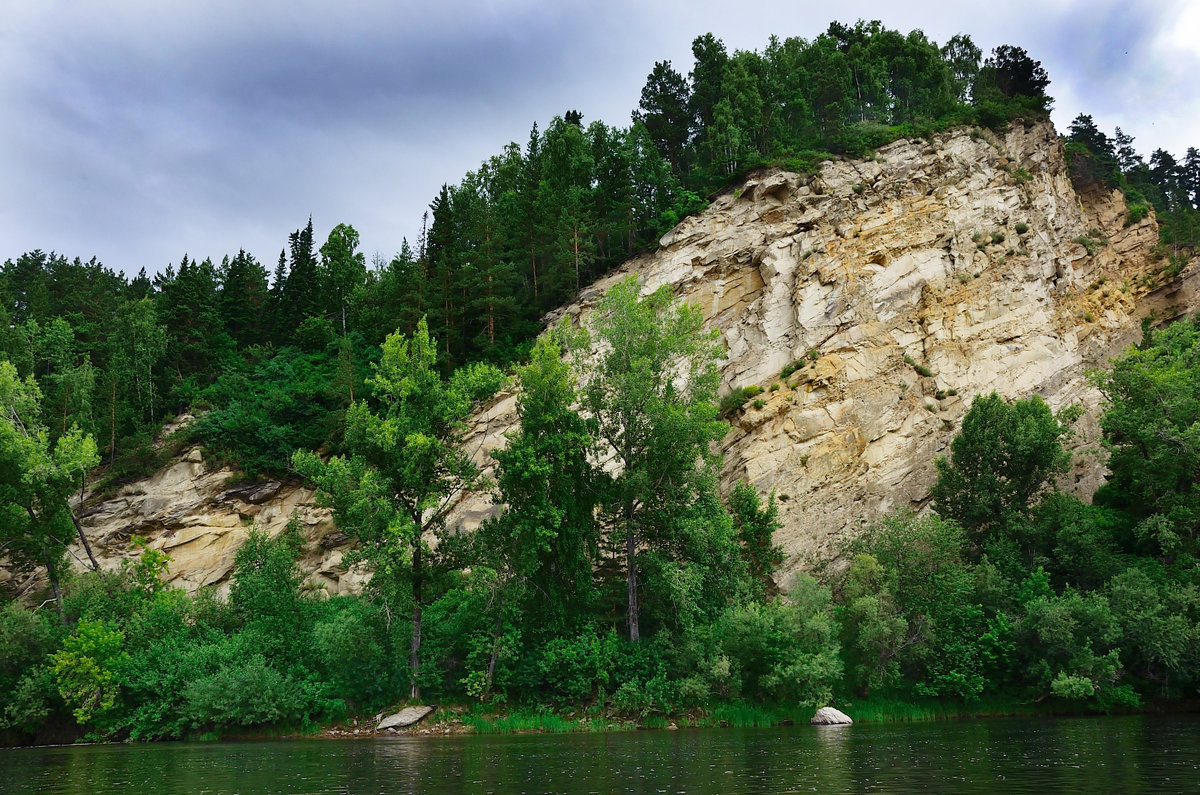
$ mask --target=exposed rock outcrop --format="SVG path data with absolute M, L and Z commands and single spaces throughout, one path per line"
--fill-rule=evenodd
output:
M 748 406 L 731 417 L 732 427 L 722 444 L 725 487 L 742 478 L 779 496 L 783 526 L 776 537 L 788 556 L 781 577 L 835 551 L 838 541 L 898 505 L 920 506 L 935 476 L 933 460 L 945 452 L 973 396 L 995 390 L 1011 398 L 1040 394 L 1054 409 L 1079 402 L 1088 412 L 1077 426 L 1076 446 L 1096 446 L 1099 396 L 1085 374 L 1139 338 L 1141 317 L 1170 318 L 1200 306 L 1196 266 L 1165 284 L 1152 253 L 1158 232 L 1153 215 L 1128 226 L 1121 193 L 1075 192 L 1060 142 L 1050 123 L 1013 127 L 1004 137 L 969 129 L 889 144 L 869 160 L 829 162 L 812 176 L 771 169 L 756 175 L 665 235 L 657 252 L 635 258 L 549 318 L 582 322 L 609 286 L 632 273 L 642 278 L 647 292 L 668 283 L 680 299 L 697 304 L 728 345 L 723 388 L 760 384 L 762 407 Z M 303 487 L 271 482 L 229 488 L 229 470 L 207 470 L 198 450 L 89 510 L 82 521 L 108 567 L 120 565 L 130 534 L 141 534 L 173 557 L 170 578 L 188 589 L 227 582 L 234 552 L 253 522 L 277 533 L 294 513 L 303 524 L 310 582 L 334 593 L 359 589 L 365 574 L 342 565 L 345 540 Z M 467 441 L 471 455 L 483 467 L 516 421 L 514 393 L 497 395 L 475 418 Z M 1081 454 L 1065 485 L 1088 497 L 1105 476 L 1101 457 Z M 470 529 L 496 510 L 488 494 L 473 494 L 459 502 L 451 521 Z
M 641 277 L 647 292 L 668 283 L 680 299 L 699 305 L 727 343 L 723 389 L 758 383 L 763 404 L 737 413 L 723 445 L 725 487 L 742 478 L 779 496 L 783 526 L 776 538 L 788 554 L 783 579 L 811 559 L 832 555 L 838 541 L 898 505 L 920 507 L 935 476 L 934 459 L 945 451 L 974 395 L 995 390 L 1011 398 L 1039 394 L 1055 409 L 1077 402 L 1090 412 L 1077 425 L 1076 445 L 1094 445 L 1098 436 L 1095 413 L 1101 398 L 1085 375 L 1140 337 L 1139 319 L 1152 310 L 1167 316 L 1196 308 L 1194 267 L 1171 286 L 1158 288 L 1160 263 L 1151 256 L 1158 230 L 1153 216 L 1128 226 L 1120 192 L 1077 195 L 1067 170 L 1059 138 L 1050 123 L 1014 127 L 1001 139 L 985 131 L 964 130 L 886 145 L 872 160 L 828 162 L 812 177 L 776 170 L 759 173 L 665 235 L 657 252 L 631 261 L 556 314 L 582 323 L 608 286 L 632 273 Z M 1104 470 L 1097 456 L 1079 456 L 1066 486 L 1088 497 L 1102 481 Z M 464 517 L 480 509 L 477 496 L 464 503 Z

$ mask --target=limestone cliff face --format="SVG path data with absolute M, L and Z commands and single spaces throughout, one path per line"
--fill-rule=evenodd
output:
M 1049 123 L 1015 127 L 1003 137 L 965 130 L 886 146 L 872 160 L 829 162 L 814 177 L 773 170 L 757 175 L 666 235 L 655 253 L 635 259 L 559 312 L 581 323 L 607 287 L 631 273 L 640 276 L 647 292 L 668 283 L 680 299 L 699 305 L 727 343 L 723 389 L 758 384 L 762 405 L 749 404 L 731 418 L 732 429 L 723 442 L 725 487 L 742 478 L 780 497 L 783 526 L 776 537 L 787 553 L 784 575 L 834 551 L 836 541 L 898 505 L 919 507 L 935 477 L 934 458 L 945 453 L 973 396 L 995 390 L 1010 398 L 1039 394 L 1055 409 L 1078 402 L 1090 411 L 1077 426 L 1076 446 L 1095 449 L 1098 394 L 1085 375 L 1140 337 L 1140 317 L 1153 309 L 1161 317 L 1197 307 L 1194 279 L 1188 277 L 1158 289 L 1160 264 L 1151 255 L 1158 229 L 1152 217 L 1128 227 L 1121 193 L 1078 195 L 1072 185 L 1057 134 Z M 1105 475 L 1097 455 L 1080 454 L 1067 486 L 1089 497 Z M 487 506 L 478 498 L 463 505 L 464 518 L 476 518 Z M 802 365 L 785 379 L 780 373 L 795 362 Z
M 649 291 L 668 283 L 680 299 L 699 305 L 728 345 L 723 388 L 760 384 L 762 405 L 749 404 L 731 418 L 732 428 L 723 442 L 725 486 L 742 478 L 779 496 L 783 526 L 775 539 L 787 552 L 784 575 L 834 551 L 836 541 L 898 505 L 920 506 L 935 475 L 933 459 L 946 451 L 973 396 L 995 390 L 1010 398 L 1039 394 L 1054 408 L 1079 402 L 1089 411 L 1076 428 L 1077 462 L 1067 486 L 1088 497 L 1105 475 L 1096 448 L 1095 412 L 1101 399 L 1085 375 L 1140 337 L 1140 317 L 1152 312 L 1162 319 L 1200 306 L 1196 267 L 1164 286 L 1151 253 L 1158 231 L 1152 216 L 1126 228 L 1124 200 L 1119 193 L 1078 195 L 1069 179 L 1058 137 L 1050 124 L 1015 126 L 1004 137 L 966 130 L 884 146 L 872 160 L 830 162 L 810 177 L 777 170 L 759 173 L 665 235 L 657 252 L 634 259 L 553 316 L 585 323 L 591 309 L 611 283 L 635 273 Z M 83 522 L 110 567 L 126 555 L 129 534 L 143 535 L 173 556 L 172 580 L 190 589 L 227 582 L 233 554 L 252 521 L 277 532 L 294 512 L 304 524 L 311 583 L 338 592 L 359 588 L 364 575 L 342 566 L 344 538 L 302 488 L 271 483 L 229 490 L 227 470 L 209 471 L 197 450 L 184 460 L 90 509 Z M 515 395 L 500 394 L 476 416 L 467 444 L 484 467 L 515 421 Z M 489 494 L 474 494 L 459 502 L 454 521 L 469 529 L 495 510 Z

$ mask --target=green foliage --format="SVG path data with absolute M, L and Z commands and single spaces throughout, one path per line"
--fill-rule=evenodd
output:
M 1130 203 L 1127 208 L 1127 213 L 1123 226 L 1128 227 L 1140 222 L 1148 216 L 1150 211 L 1149 206 L 1143 203 Z
M 721 415 L 726 416 L 738 410 L 750 399 L 762 393 L 762 388 L 756 384 L 747 386 L 735 388 L 729 393 L 720 399 L 718 409 Z M 786 374 L 791 375 L 795 370 L 788 372 L 785 367 Z
M 1068 426 L 1074 415 L 1069 413 L 1056 418 L 1039 396 L 1009 404 L 996 393 L 975 398 L 951 447 L 951 457 L 937 459 L 938 479 L 931 491 L 935 509 L 943 516 L 959 523 L 977 543 L 986 541 L 991 534 L 1016 522 L 1030 511 L 1037 497 L 1052 484 L 1052 477 L 1069 469 L 1071 457 L 1062 447 L 1061 439 L 1069 432 Z
M 295 449 L 315 449 L 341 441 L 343 413 L 356 389 L 360 392 L 370 357 L 361 345 L 361 338 L 352 336 L 349 342 L 356 364 L 348 375 L 341 372 L 339 356 L 342 347 L 331 341 L 312 353 L 290 346 L 277 351 L 269 348 L 251 348 L 244 353 L 243 365 L 228 368 L 202 395 L 214 408 L 198 419 L 193 433 L 213 452 L 231 458 L 249 475 L 284 472 Z
M 573 637 L 559 637 L 551 639 L 542 649 L 537 665 L 541 676 L 557 697 L 569 702 L 576 703 L 589 701 L 613 685 L 613 674 L 620 651 L 620 641 L 614 630 L 602 635 L 590 630 Z
M 1197 541 L 1200 530 L 1200 488 L 1194 474 L 1200 466 L 1200 324 L 1190 319 L 1148 334 L 1142 345 L 1114 362 L 1112 371 L 1095 376 L 1109 403 L 1101 421 L 1112 475 L 1096 500 L 1128 513 L 1137 523 L 1137 535 L 1149 548 L 1166 555 L 1200 552 Z
M 935 516 L 919 517 L 904 513 L 891 514 L 851 545 L 854 561 L 841 584 L 846 613 L 847 652 L 859 691 L 865 694 L 875 689 L 895 687 L 903 677 L 916 695 L 975 698 L 984 690 L 986 620 L 982 608 L 974 599 L 974 580 L 966 555 L 966 537 L 959 525 Z
M 592 360 L 580 355 L 583 404 L 595 421 L 597 438 L 614 452 L 620 469 L 606 488 L 607 533 L 612 544 L 624 546 L 627 584 L 627 623 L 631 641 L 639 639 L 638 576 L 641 543 L 663 563 L 685 563 L 699 554 L 701 533 L 727 549 L 733 537 L 727 520 L 715 526 L 704 513 L 714 507 L 713 455 L 709 445 L 722 437 L 727 428 L 718 416 L 714 398 L 719 381 L 718 358 L 722 355 L 717 331 L 703 332 L 703 317 L 697 308 L 675 303 L 667 285 L 642 298 L 638 281 L 631 277 L 612 286 L 596 311 L 593 329 L 601 355 Z M 582 346 L 589 341 L 582 338 L 576 344 Z
M 0 606 L 0 693 L 6 694 L 0 700 L 0 728 L 33 729 L 48 717 L 50 710 L 49 702 L 57 695 L 53 676 L 43 662 L 60 640 L 54 626 L 46 620 L 44 613 L 35 613 L 14 602 Z
M 829 703 L 834 685 L 841 677 L 842 664 L 838 654 L 837 627 L 828 590 L 806 575 L 799 575 L 787 599 L 731 606 L 720 616 L 713 629 L 727 673 L 728 681 L 722 683 L 732 695 L 769 703 L 801 704 L 814 707 Z
M 85 620 L 80 621 L 72 634 L 65 639 L 62 649 L 50 655 L 51 669 L 55 677 L 59 692 L 65 702 L 73 708 L 72 713 L 79 725 L 87 725 L 102 720 L 115 705 L 119 687 L 115 669 L 123 663 L 124 655 L 122 648 L 125 633 L 117 629 L 109 627 L 102 621 Z
M 87 471 L 99 462 L 95 441 L 74 425 L 63 431 L 52 443 L 50 430 L 42 423 L 42 395 L 33 376 L 21 379 L 12 363 L 0 361 L 0 519 L 0 544 L 16 571 L 27 571 L 43 565 L 55 592 L 55 603 L 61 615 L 63 608 L 58 592 L 65 552 L 75 533 L 75 519 L 68 499 L 79 487 Z
M 925 365 L 918 362 L 909 355 L 905 353 L 904 357 L 904 361 L 912 367 L 921 377 L 933 377 L 934 373 L 932 369 Z
M 1083 246 L 1089 255 L 1093 255 L 1102 247 L 1106 244 L 1106 241 L 1088 236 L 1077 236 L 1071 240 L 1077 244 Z
M 127 563 L 128 570 L 126 575 L 135 588 L 150 596 L 156 594 L 163 586 L 163 578 L 169 566 L 171 560 L 170 556 L 160 550 L 150 547 L 145 539 L 132 535 L 129 542 L 142 551 L 134 563 Z
M 764 505 L 756 489 L 744 481 L 738 481 L 728 499 L 728 507 L 746 562 L 746 566 L 752 582 L 752 593 L 755 598 L 761 598 L 773 584 L 772 578 L 775 571 L 784 560 L 784 552 L 773 541 L 773 534 L 780 526 L 777 502 L 773 491 Z
M 411 339 L 400 333 L 389 335 L 373 377 L 368 380 L 383 411 L 378 415 L 364 402 L 353 403 L 347 413 L 346 446 L 351 454 L 322 461 L 316 454 L 301 450 L 292 457 L 294 467 L 317 485 L 320 499 L 332 508 L 339 525 L 359 541 L 364 555 L 376 566 L 372 582 L 378 592 L 394 599 L 407 584 L 413 613 L 410 669 L 414 697 L 420 663 L 421 611 L 428 599 L 423 589 L 429 577 L 425 560 L 429 554 L 425 537 L 441 529 L 453 495 L 474 485 L 479 473 L 461 444 L 465 421 L 475 396 L 488 394 L 499 382 L 489 366 L 478 366 L 449 381 L 437 370 L 437 347 L 423 319 Z
M 314 708 L 319 701 L 317 693 L 303 683 L 294 681 L 269 667 L 262 656 L 256 654 L 242 664 L 222 669 L 216 673 L 189 683 L 184 691 L 185 713 L 195 727 L 208 726 L 222 728 L 296 722 L 318 710 Z M 320 704 L 336 714 L 339 708 L 336 704 Z

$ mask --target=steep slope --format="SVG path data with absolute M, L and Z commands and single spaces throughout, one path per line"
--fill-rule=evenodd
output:
M 632 260 L 550 318 L 582 322 L 612 283 L 635 273 L 648 291 L 669 283 L 679 298 L 699 305 L 727 342 L 723 389 L 759 384 L 762 400 L 734 413 L 723 446 L 725 487 L 742 478 L 779 495 L 783 525 L 776 538 L 788 554 L 784 574 L 834 550 L 835 542 L 897 505 L 920 505 L 934 477 L 933 459 L 945 451 L 974 395 L 995 390 L 1011 398 L 1039 394 L 1054 408 L 1078 402 L 1090 411 L 1077 425 L 1076 447 L 1095 449 L 1097 394 L 1086 374 L 1139 337 L 1140 318 L 1152 312 L 1162 319 L 1197 308 L 1199 302 L 1195 264 L 1170 284 L 1158 286 L 1160 264 L 1150 255 L 1158 233 L 1152 216 L 1126 228 L 1121 194 L 1075 193 L 1055 130 L 1048 123 L 1014 127 L 1003 137 L 969 129 L 891 144 L 870 160 L 829 162 L 814 176 L 771 170 L 756 175 L 665 235 L 657 252 Z M 188 589 L 227 582 L 235 549 L 253 520 L 275 533 L 295 513 L 308 541 L 304 561 L 314 585 L 338 592 L 360 588 L 363 575 L 342 565 L 344 539 L 305 489 L 277 483 L 227 489 L 231 471 L 207 469 L 197 449 L 167 469 L 86 510 L 84 524 L 109 568 L 128 555 L 128 536 L 136 532 L 172 555 L 171 577 Z M 515 422 L 515 395 L 504 392 L 477 415 L 467 444 L 482 467 Z M 1083 453 L 1070 477 L 1069 487 L 1089 496 L 1105 474 L 1099 457 Z M 474 494 L 457 505 L 454 521 L 469 529 L 495 509 L 488 494 Z
M 699 305 L 728 344 L 723 389 L 755 384 L 764 388 L 761 408 L 751 403 L 732 417 L 732 430 L 723 442 L 725 487 L 742 478 L 780 497 L 783 526 L 776 539 L 787 551 L 787 571 L 834 551 L 834 541 L 900 504 L 920 505 L 935 476 L 934 458 L 945 451 L 974 395 L 995 390 L 1011 398 L 1040 394 L 1054 409 L 1077 402 L 1091 411 L 1078 425 L 1077 447 L 1095 447 L 1098 394 L 1085 374 L 1140 337 L 1140 317 L 1154 309 L 1160 317 L 1196 308 L 1195 280 L 1187 277 L 1154 293 L 1160 264 L 1150 255 L 1158 233 L 1153 217 L 1127 227 L 1121 194 L 1076 195 L 1055 130 L 1049 123 L 1015 127 L 1003 138 L 968 129 L 884 147 L 873 160 L 830 162 L 812 177 L 774 170 L 757 175 L 666 235 L 655 253 L 632 261 L 560 312 L 580 323 L 609 285 L 631 273 L 644 280 L 646 291 L 670 283 L 679 298 Z M 1079 455 L 1069 486 L 1090 496 L 1104 471 L 1096 455 Z M 479 498 L 464 507 L 464 516 L 478 515 L 486 506 Z M 786 379 L 779 374 L 792 363 L 803 364 Z

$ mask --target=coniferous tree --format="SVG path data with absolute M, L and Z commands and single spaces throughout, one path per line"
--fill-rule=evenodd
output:
M 692 112 L 689 107 L 690 97 L 689 87 L 684 77 L 672 67 L 669 61 L 656 62 L 641 93 L 639 108 L 632 115 L 633 121 L 643 125 L 662 155 L 670 162 L 672 170 L 682 171 L 684 154 L 692 129 Z
M 224 261 L 220 276 L 219 308 L 228 333 L 239 349 L 263 342 L 265 328 L 264 317 L 268 308 L 269 298 L 266 269 L 243 249 L 233 259 Z

